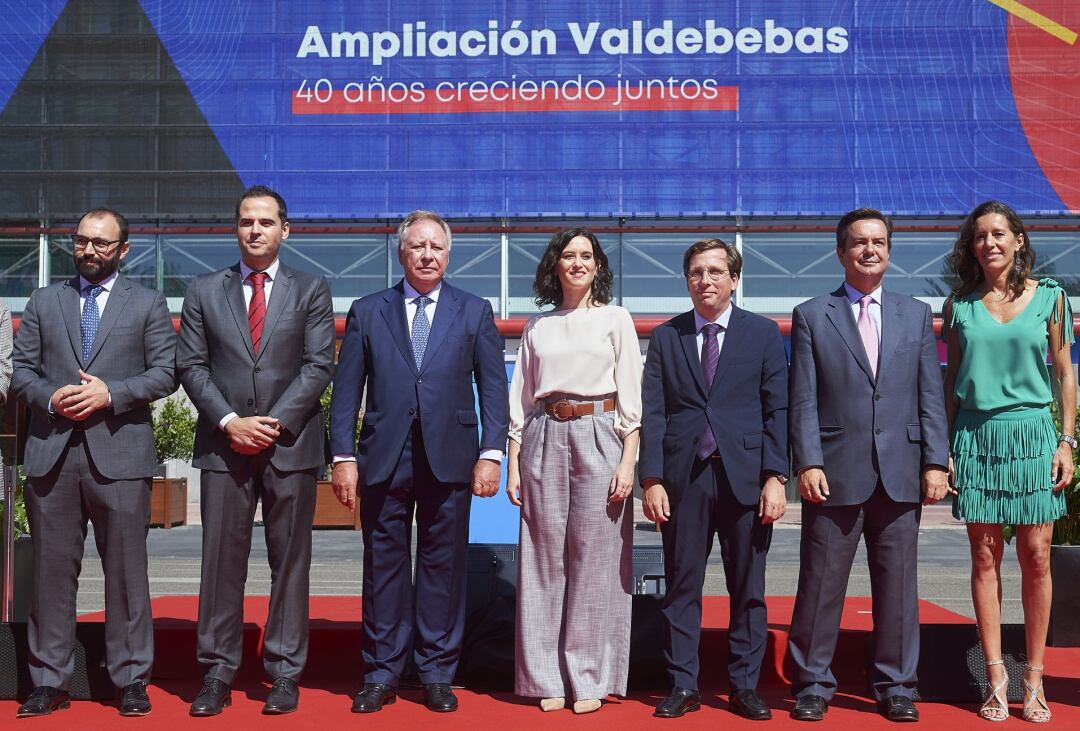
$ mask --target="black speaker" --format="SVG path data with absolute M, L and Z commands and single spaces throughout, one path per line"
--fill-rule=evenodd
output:
M 105 635 L 103 622 L 78 622 L 76 626 L 76 638 L 74 650 L 75 667 L 69 690 L 71 697 L 78 700 L 102 700 L 115 698 L 117 692 L 108 675 L 105 658 Z M 23 699 L 29 695 L 33 688 L 29 673 L 26 623 L 0 624 L 0 699 L 8 700 Z
M 988 692 L 987 673 L 976 624 L 923 624 L 920 628 L 920 654 L 916 700 L 942 702 L 981 703 Z M 1009 680 L 1007 695 L 1009 702 L 1021 702 L 1023 697 L 1023 666 L 1026 659 L 1026 644 L 1023 625 L 1007 624 L 1001 626 L 1002 654 Z M 866 643 L 868 679 L 873 645 L 872 639 Z

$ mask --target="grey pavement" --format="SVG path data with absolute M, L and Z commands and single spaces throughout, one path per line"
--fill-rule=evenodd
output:
M 973 618 L 969 589 L 969 549 L 963 525 L 951 519 L 947 505 L 924 509 L 919 549 L 919 584 L 921 597 L 960 614 Z M 198 594 L 201 550 L 201 525 L 189 525 L 168 530 L 152 529 L 148 537 L 149 569 L 152 596 Z M 359 532 L 348 530 L 314 530 L 311 588 L 312 595 L 358 595 L 361 591 L 363 549 Z M 799 564 L 799 505 L 793 504 L 774 532 L 768 560 L 766 588 L 769 595 L 795 595 Z M 104 603 L 102 573 L 92 535 L 88 536 L 78 599 L 79 612 L 102 610 Z M 1020 599 L 1020 573 L 1014 550 L 1007 549 L 1002 569 L 1004 588 L 1002 621 L 1019 624 L 1023 620 Z M 250 594 L 269 594 L 270 579 L 262 528 L 255 526 L 246 591 Z M 852 596 L 870 596 L 870 587 L 864 547 L 859 547 L 847 591 Z M 720 552 L 717 546 L 710 557 L 704 588 L 706 595 L 725 595 L 726 589 Z M 638 502 L 634 538 L 635 546 L 661 545 L 660 535 L 643 517 Z

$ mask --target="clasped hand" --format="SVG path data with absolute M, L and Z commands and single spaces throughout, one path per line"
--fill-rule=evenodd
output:
M 89 374 L 80 369 L 78 373 L 82 383 L 75 385 L 66 385 L 56 390 L 50 400 L 53 411 L 57 414 L 74 421 L 83 421 L 95 412 L 108 406 L 110 402 L 110 392 L 104 381 L 97 377 Z
M 227 422 L 224 429 L 231 442 L 231 447 L 235 452 L 245 455 L 254 455 L 264 450 L 275 443 L 280 435 L 281 425 L 277 419 L 269 416 L 258 416 L 242 417 L 238 416 Z

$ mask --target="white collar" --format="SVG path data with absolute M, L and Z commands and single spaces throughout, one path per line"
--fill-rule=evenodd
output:
M 111 289 L 119 274 L 119 271 L 114 271 L 112 274 L 101 281 L 96 283 L 90 282 L 80 275 L 79 277 L 80 285 L 80 293 L 85 291 L 87 287 L 96 286 L 100 286 L 107 292 L 111 292 Z
M 280 267 L 280 259 L 275 259 L 273 263 L 263 271 L 272 282 L 276 280 L 278 271 Z M 250 267 L 242 260 L 240 262 L 240 270 L 242 277 L 242 281 L 246 281 L 250 275 L 256 271 Z
M 407 302 L 411 302 L 422 295 L 410 284 L 406 278 L 403 278 L 404 291 L 404 295 Z M 437 304 L 441 290 L 442 283 L 441 281 L 436 284 L 434 288 L 424 295 Z
M 729 303 L 728 307 L 714 320 L 708 320 L 695 309 L 694 311 L 695 323 L 695 332 L 699 334 L 704 326 L 711 323 L 719 325 L 725 331 L 727 330 L 733 309 L 733 306 Z

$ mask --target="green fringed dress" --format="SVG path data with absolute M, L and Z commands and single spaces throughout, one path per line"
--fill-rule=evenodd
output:
M 1057 432 L 1049 407 L 1053 399 L 1047 362 L 1049 322 L 1062 316 L 1058 303 L 1064 302 L 1064 322 L 1072 324 L 1070 303 L 1062 288 L 1053 279 L 1041 279 L 1031 302 L 1015 318 L 1004 324 L 994 320 L 975 293 L 953 299 L 951 321 L 945 325 L 957 330 L 962 355 L 956 376 L 954 395 L 959 407 L 952 428 L 951 450 L 955 466 L 957 496 L 952 510 L 956 518 L 975 523 L 1032 525 L 1052 522 L 1066 513 L 1064 493 L 1052 491 L 1052 460 L 1057 444 Z M 1072 343 L 1072 327 L 1062 327 L 1063 337 Z

